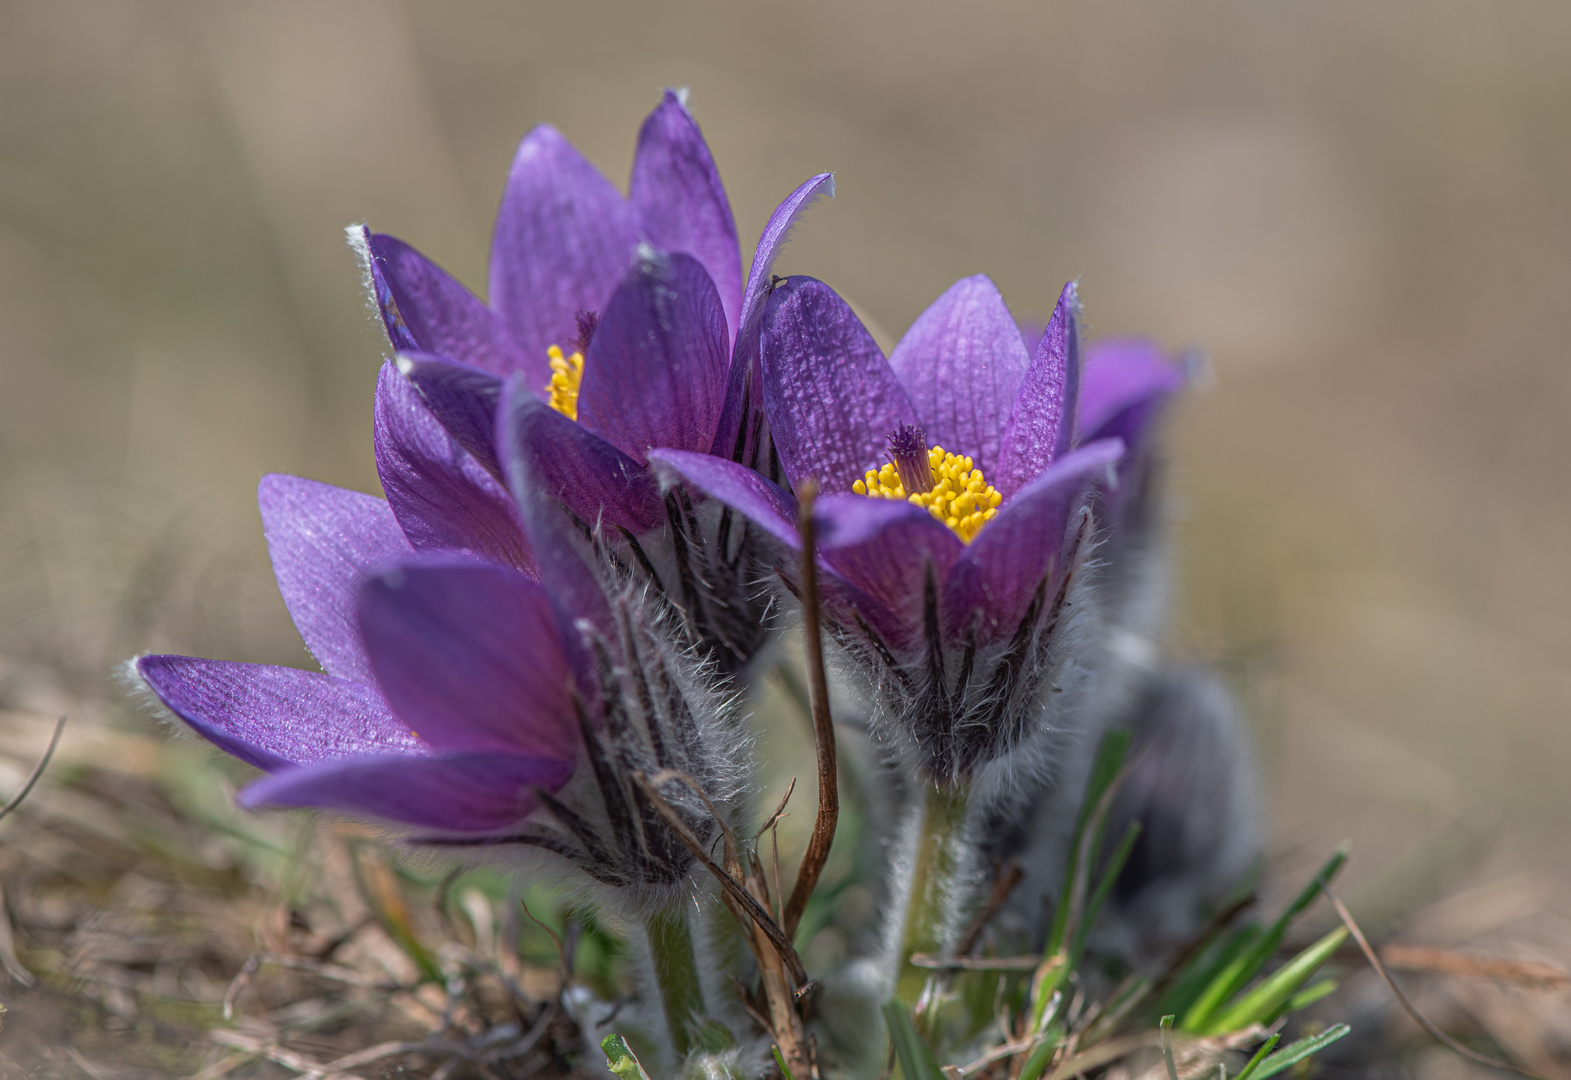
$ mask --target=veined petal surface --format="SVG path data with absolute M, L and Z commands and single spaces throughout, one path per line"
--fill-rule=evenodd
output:
M 374 418 L 375 457 L 382 488 L 407 538 L 416 550 L 463 550 L 534 574 L 534 566 L 516 506 L 505 488 L 462 447 L 431 412 L 420 392 L 388 362 L 379 373 Z
M 598 311 L 627 267 L 637 239 L 635 215 L 616 188 L 555 129 L 543 124 L 526 135 L 515 156 L 496 221 L 490 260 L 489 303 L 506 323 L 523 359 L 519 367 L 534 387 L 544 387 L 551 378 L 547 350 L 553 343 L 566 348 L 576 335 L 576 312 Z
M 295 765 L 358 755 L 392 752 L 419 754 L 425 749 L 405 725 L 396 719 L 374 687 L 292 668 L 153 654 L 136 661 L 136 670 L 165 705 L 204 738 L 248 764 L 269 771 Z
M 697 124 L 677 94 L 669 89 L 641 127 L 627 196 L 645 239 L 660 250 L 688 252 L 704 266 L 715 285 L 724 310 L 728 341 L 735 338 L 742 298 L 742 273 L 737 232 L 730 204 L 716 166 Z
M 914 321 L 891 354 L 888 361 L 910 398 L 930 445 L 938 445 L 956 454 L 970 456 L 985 475 L 992 477 L 997 466 L 1004 428 L 1031 362 L 1017 325 L 993 282 L 983 274 L 957 281 Z
M 1067 452 L 1072 440 L 1081 356 L 1078 322 L 1079 304 L 1075 282 L 1065 286 L 1012 407 L 1004 430 L 997 476 L 989 478 L 1006 499 L 1040 475 L 1047 466 Z
M 372 496 L 289 475 L 269 473 L 258 485 L 258 503 L 274 572 L 283 600 L 308 649 L 329 675 L 360 682 L 373 681 L 354 618 L 357 590 L 367 575 L 413 553 L 388 503 Z

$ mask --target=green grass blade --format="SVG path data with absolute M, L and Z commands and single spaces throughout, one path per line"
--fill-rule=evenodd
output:
M 1169 1014 L 1161 1018 L 1159 1027 L 1160 1033 L 1160 1048 L 1167 1074 L 1169 1080 L 1179 1080 L 1171 1044 L 1171 1033 L 1175 1019 L 1175 1015 Z
M 1056 953 L 1062 945 L 1071 903 L 1071 893 L 1079 870 L 1079 853 L 1083 845 L 1083 836 L 1094 808 L 1118 775 L 1130 741 L 1129 731 L 1108 730 L 1101 739 L 1083 800 L 1078 813 L 1068 867 L 1044 952 L 1047 957 Z M 1089 850 L 1094 857 L 1101 841 L 1097 835 Z
M 1273 1034 L 1258 1049 L 1234 1080 L 1250 1080 L 1260 1065 L 1280 1041 L 1280 1034 Z
M 1263 1061 L 1250 1080 L 1266 1080 L 1299 1062 L 1342 1038 L 1350 1032 L 1348 1025 L 1340 1023 L 1320 1034 L 1297 1041 Z
M 1339 984 L 1337 980 L 1328 978 L 1314 983 L 1295 994 L 1277 1014 L 1265 1022 L 1270 1023 L 1282 1016 L 1288 1015 L 1301 1010 L 1335 992 Z
M 1142 830 L 1141 822 L 1130 823 L 1119 843 L 1111 855 L 1085 909 L 1071 955 L 1074 962 L 1078 962 L 1099 912 L 1112 890 L 1123 867 L 1127 861 Z
M 620 1080 L 650 1080 L 637 1058 L 620 1035 L 613 1033 L 602 1039 L 601 1046 L 606 1055 L 609 1068 Z
M 917 1033 L 911 1010 L 908 1005 L 898 999 L 891 999 L 883 1005 L 883 1011 L 901 1070 L 905 1080 L 946 1080 L 930 1049 Z
M 1349 937 L 1347 927 L 1338 927 L 1301 952 L 1293 959 L 1210 1021 L 1201 1033 L 1211 1035 L 1237 1030 L 1257 1021 L 1264 1021 L 1283 1007 L 1293 995 Z
M 1054 1054 L 1062 1042 L 1062 1033 L 1056 1026 L 1040 1038 L 1025 1060 L 1018 1080 L 1039 1080 L 1051 1061 Z
M 795 1080 L 794 1075 L 786 1063 L 778 1045 L 776 1045 L 771 1048 L 777 1066 L 784 1080 Z
M 1234 960 L 1217 975 L 1185 1015 L 1180 1027 L 1185 1030 L 1196 1032 L 1208 1029 L 1217 1010 L 1221 1008 L 1258 973 L 1276 951 L 1293 920 L 1309 906 L 1345 863 L 1350 846 L 1345 842 L 1340 845 L 1315 876 L 1276 921 L 1249 949 Z
M 1164 1015 L 1169 1012 L 1186 1016 L 1191 1007 L 1224 969 L 1251 947 L 1262 931 L 1258 925 L 1246 924 L 1235 928 L 1225 939 L 1206 948 L 1194 958 L 1159 1002 L 1158 1015 Z

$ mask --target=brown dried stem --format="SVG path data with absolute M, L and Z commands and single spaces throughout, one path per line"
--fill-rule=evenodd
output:
M 1333 892 L 1323 880 L 1320 887 L 1363 952 L 1364 956 L 1412 1019 L 1435 1040 L 1463 1057 L 1490 1068 L 1508 1072 L 1534 1080 L 1544 1080 L 1539 1075 L 1515 1064 L 1476 1051 L 1448 1035 L 1421 1014 L 1391 977 L 1386 967 L 1343 902 Z
M 4 818 L 16 809 L 30 793 L 48 765 L 55 751 L 67 720 L 66 716 L 62 715 L 57 722 L 55 729 L 48 746 L 19 791 L 4 807 L 0 807 L 0 819 Z
M 830 709 L 820 623 L 820 597 L 817 578 L 814 511 L 817 491 L 817 482 L 808 479 L 799 489 L 799 532 L 802 540 L 800 570 L 805 652 L 818 765 L 818 809 L 813 832 L 801 862 L 793 890 L 783 910 L 783 927 L 788 937 L 793 937 L 828 857 L 836 830 L 839 808 L 836 740 Z

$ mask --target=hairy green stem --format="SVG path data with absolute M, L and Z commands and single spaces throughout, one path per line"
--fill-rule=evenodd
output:
M 932 971 L 914 966 L 910 959 L 914 953 L 939 953 L 950 945 L 949 929 L 959 876 L 964 869 L 963 836 L 969 793 L 968 783 L 939 784 L 927 789 L 906 911 L 895 996 L 914 1007 Z
M 679 1061 L 692 1049 L 692 1031 L 705 1010 L 699 973 L 685 907 L 678 903 L 658 910 L 647 917 L 644 924 L 656 983 L 673 1048 Z

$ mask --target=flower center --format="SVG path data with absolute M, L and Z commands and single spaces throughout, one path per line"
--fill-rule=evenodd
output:
M 598 325 L 598 313 L 591 311 L 579 311 L 575 316 L 578 333 L 572 344 L 574 350 L 571 355 L 565 355 L 563 349 L 555 344 L 548 347 L 547 353 L 552 375 L 546 388 L 549 406 L 576 422 L 578 398 L 583 376 L 584 358 Z
M 984 524 L 996 517 L 1003 496 L 987 482 L 970 457 L 957 455 L 936 446 L 928 448 L 922 428 L 902 424 L 889 438 L 889 463 L 876 470 L 866 470 L 865 479 L 853 483 L 855 493 L 875 498 L 903 499 L 925 508 L 969 544 Z

